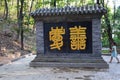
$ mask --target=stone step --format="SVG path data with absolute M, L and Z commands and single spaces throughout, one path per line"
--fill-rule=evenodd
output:
M 32 61 L 35 62 L 65 62 L 72 63 L 70 62 L 77 63 L 85 63 L 83 62 L 88 63 L 103 63 L 105 61 L 102 59 L 89 59 L 85 58 L 87 59 L 75 58 L 48 58 L 44 57 L 46 58 L 37 58 L 34 60 Z
M 77 56 L 73 55 L 74 56 L 68 55 L 69 56 L 63 55 L 65 56 L 61 55 L 63 56 L 57 55 L 59 56 L 53 55 L 43 55 L 45 56 L 41 55 L 36 57 L 37 58 L 75 58 L 86 59 L 84 58 L 89 59 L 101 59 L 103 57 L 99 57 L 87 56 L 83 56 L 85 55 L 79 56 L 81 55 Z
M 59 62 L 31 62 L 30 65 L 32 67 L 68 67 L 81 68 L 108 68 L 109 66 L 107 64 L 103 63 L 73 63 Z

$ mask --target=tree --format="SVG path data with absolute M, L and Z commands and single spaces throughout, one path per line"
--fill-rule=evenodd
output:
M 5 19 L 4 17 L 5 21 L 8 17 L 8 5 L 7 0 L 4 0 L 5 4 Z
M 101 4 L 103 5 L 103 8 L 105 3 L 104 1 L 105 0 L 101 0 Z
M 106 30 L 107 30 L 108 40 L 109 41 L 109 48 L 111 49 L 112 48 L 112 42 L 114 42 L 113 38 L 112 38 L 112 27 L 111 27 L 110 18 L 109 17 L 110 17 L 110 14 L 109 11 L 111 11 L 109 10 L 108 5 L 107 5 L 108 3 L 107 2 L 105 6 L 106 6 L 107 12 L 106 14 L 104 14 L 105 24 L 106 24 Z M 104 4 L 102 4 L 103 6 Z M 103 0 L 104 1 L 104 0 Z M 104 3 L 104 2 L 103 3 Z
M 114 30 L 115 28 L 114 33 L 115 37 L 114 37 L 118 45 L 120 45 L 120 8 L 119 6 L 115 12 L 114 19 L 115 19 L 114 23 L 115 21 L 114 26 Z
M 97 0 L 97 2 L 95 3 L 100 4 L 99 0 Z
M 32 0 L 31 3 L 29 12 L 28 16 L 29 14 L 28 19 L 28 26 L 29 28 L 30 19 L 30 15 L 32 8 L 34 0 Z
M 54 0 L 54 5 L 52 6 L 56 7 L 56 0 Z
M 112 47 L 111 43 L 112 45 L 112 41 L 113 43 L 114 41 L 112 37 L 112 31 L 111 27 L 110 20 L 108 17 L 108 14 L 106 14 L 104 15 L 105 19 L 105 22 L 107 26 L 107 31 L 109 44 L 109 48 L 111 49 Z
M 19 25 L 21 33 L 21 48 L 23 51 L 24 48 L 23 37 L 24 39 L 23 34 L 23 16 L 24 18 L 23 13 L 23 8 L 24 0 L 20 0 L 21 6 L 20 5 L 19 18 L 19 23 L 20 21 Z
M 17 0 L 17 25 L 18 23 L 17 34 L 16 41 L 20 40 L 19 39 L 20 32 L 20 28 L 19 24 L 20 26 L 19 17 L 19 0 Z

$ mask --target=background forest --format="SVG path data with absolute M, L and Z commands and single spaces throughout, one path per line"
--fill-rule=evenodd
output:
M 2 52 L 8 51 L 12 53 L 14 53 L 19 50 L 19 51 L 23 50 L 29 52 L 33 51 L 31 52 L 35 53 L 35 48 L 36 50 L 35 44 L 36 46 L 35 37 L 35 30 L 34 21 L 32 17 L 31 19 L 30 13 L 35 10 L 41 8 L 49 8 L 56 7 L 73 6 L 79 6 L 96 4 L 96 3 L 103 6 L 107 9 L 107 12 L 103 17 L 101 21 L 102 25 L 101 33 L 102 35 L 101 40 L 102 38 L 102 46 L 105 47 L 111 47 L 110 43 L 112 42 L 110 41 L 115 41 L 118 45 L 119 47 L 120 45 L 120 7 L 118 3 L 120 1 L 116 0 L 79 0 L 0 0 L 0 51 L 4 51 Z M 112 8 L 110 4 L 109 6 L 110 1 L 113 6 Z

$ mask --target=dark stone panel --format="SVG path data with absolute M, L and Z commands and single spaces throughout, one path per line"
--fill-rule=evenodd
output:
M 85 21 L 83 22 L 66 22 L 52 23 L 44 23 L 44 40 L 45 44 L 44 42 L 45 46 L 45 54 L 48 53 L 56 53 L 54 54 L 61 53 L 74 53 L 72 54 L 76 53 L 81 54 L 82 53 L 83 54 L 87 54 L 92 53 L 92 22 L 90 21 Z M 75 26 L 80 27 L 78 26 L 86 27 L 87 28 L 86 33 L 86 38 L 87 36 L 86 43 L 86 49 L 84 50 L 71 50 L 70 45 L 71 44 L 70 39 L 70 32 L 69 28 L 74 27 Z M 63 47 L 62 45 L 61 50 L 56 49 L 52 50 L 50 48 L 50 44 L 52 44 L 51 40 L 50 42 L 49 39 L 49 31 L 51 31 L 51 27 L 56 28 L 56 27 L 60 28 L 62 25 L 65 30 L 65 34 L 63 36 Z

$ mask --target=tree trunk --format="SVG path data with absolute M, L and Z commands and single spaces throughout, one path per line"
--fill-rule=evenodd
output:
M 98 1 L 95 3 L 100 4 L 100 0 L 96 0 Z
M 112 37 L 112 30 L 110 22 L 110 19 L 108 18 L 108 14 L 107 12 L 104 16 L 105 18 L 105 22 L 107 26 L 107 32 L 109 44 L 109 47 L 111 50 L 112 46 L 112 42 L 114 42 L 113 38 Z M 108 1 L 106 4 L 106 8 L 108 9 Z M 103 1 L 103 3 L 104 3 L 104 0 Z M 104 4 L 103 4 L 103 5 L 104 5 Z
M 69 1 L 67 0 L 66 3 L 67 6 L 69 6 Z
M 56 0 L 54 0 L 54 2 L 53 6 L 56 7 Z
M 104 0 L 101 1 L 103 8 L 104 6 Z
M 113 41 L 112 35 L 112 31 L 110 23 L 110 19 L 109 21 L 108 16 L 106 13 L 104 16 L 105 17 L 105 21 L 107 25 L 108 38 L 109 43 L 109 47 L 111 50 L 112 46 L 113 45 L 111 45 L 114 40 Z
M 7 0 L 3 0 L 5 1 L 5 9 L 6 13 L 5 14 L 5 19 L 4 17 L 5 21 L 8 17 L 8 7 Z
M 2 42 L 0 40 L 0 55 L 1 53 L 1 48 Z M 0 36 L 1 38 L 1 34 Z
M 32 0 L 31 3 L 29 12 L 28 21 L 28 26 L 29 28 L 30 19 L 30 15 L 32 8 L 34 0 Z
M 2 1 L 0 1 L 0 7 L 2 5 Z
M 43 9 L 44 7 L 44 0 L 43 1 Z
M 19 0 L 17 0 L 17 21 L 18 27 L 17 32 L 16 41 L 20 40 L 19 39 L 20 32 L 20 28 L 19 24 L 20 26 L 19 17 Z
M 21 3 L 19 16 L 19 23 L 20 21 L 19 27 L 21 28 L 20 32 L 21 30 L 21 50 L 23 50 L 24 49 L 24 45 L 23 40 L 24 38 L 23 33 L 24 35 L 23 28 L 23 8 L 24 0 L 20 0 Z
M 17 20 L 19 17 L 19 0 L 17 0 Z
M 50 7 L 56 7 L 56 0 L 51 0 Z

